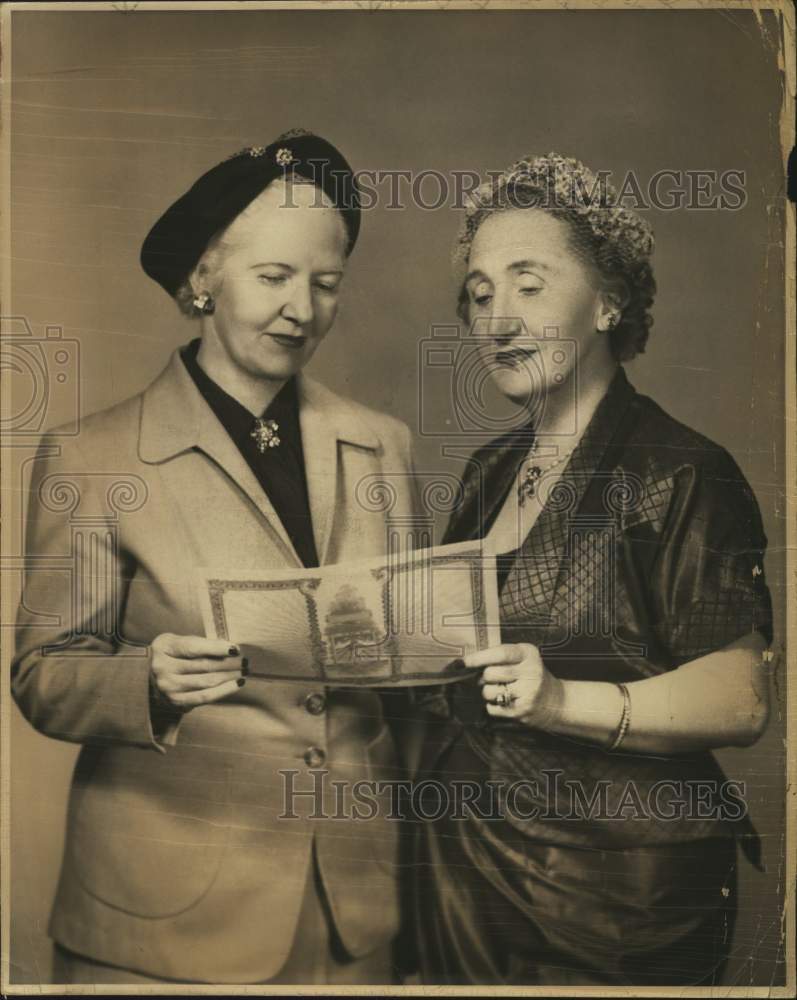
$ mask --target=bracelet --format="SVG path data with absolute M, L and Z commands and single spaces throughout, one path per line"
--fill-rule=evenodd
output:
M 631 702 L 629 693 L 625 684 L 617 684 L 618 687 L 623 696 L 623 708 L 619 724 L 613 739 L 607 749 L 607 752 L 613 752 L 619 748 L 626 736 L 630 727 L 631 715 Z

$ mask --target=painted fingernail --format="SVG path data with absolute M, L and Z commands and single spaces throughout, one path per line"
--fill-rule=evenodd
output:
M 243 676 L 248 676 L 250 671 L 249 670 L 249 663 L 248 658 L 243 658 L 242 661 L 241 669 Z
M 246 682 L 246 681 L 243 677 L 237 679 L 236 683 L 239 688 L 244 686 Z
M 454 660 L 451 664 L 451 669 L 455 671 L 460 671 L 465 669 L 466 665 L 464 660 L 460 658 Z
M 239 650 L 237 646 L 230 646 L 228 652 L 229 656 L 235 656 L 239 655 Z

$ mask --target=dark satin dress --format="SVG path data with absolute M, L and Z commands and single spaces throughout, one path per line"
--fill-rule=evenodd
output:
M 758 839 L 742 808 L 729 807 L 718 763 L 706 752 L 661 756 L 607 751 L 487 715 L 476 683 L 465 681 L 420 697 L 430 720 L 420 777 L 440 780 L 455 801 L 455 783 L 475 779 L 483 790 L 483 806 L 416 825 L 414 919 L 423 982 L 433 984 L 613 986 L 719 983 L 734 923 L 736 840 L 754 864 L 758 862 Z M 499 564 L 502 641 L 538 645 L 548 669 L 561 678 L 626 682 L 664 673 L 758 630 L 771 642 L 771 606 L 761 567 L 766 542 L 756 501 L 737 466 L 725 451 L 669 417 L 653 401 L 636 393 L 620 369 L 522 547 Z M 446 542 L 486 536 L 529 448 L 510 433 L 474 455 L 464 478 L 465 502 L 449 524 Z M 511 809 L 486 794 L 491 787 L 516 786 Z M 594 810 L 569 792 L 573 786 L 598 796 Z

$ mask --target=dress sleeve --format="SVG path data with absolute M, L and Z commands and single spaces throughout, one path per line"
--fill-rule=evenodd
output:
M 730 456 L 724 452 L 706 468 L 694 465 L 683 466 L 675 475 L 673 498 L 665 522 L 652 583 L 656 635 L 669 652 L 674 666 L 704 656 L 756 631 L 772 643 L 772 607 L 764 572 L 764 558 L 767 542 L 758 505 L 748 483 Z

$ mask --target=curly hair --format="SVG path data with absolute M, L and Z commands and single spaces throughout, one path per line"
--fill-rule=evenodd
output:
M 592 263 L 607 286 L 622 288 L 624 302 L 620 319 L 609 335 L 612 354 L 619 361 L 629 360 L 644 351 L 653 321 L 649 311 L 654 301 L 656 286 L 650 261 L 654 243 L 652 228 L 641 216 L 619 204 L 616 192 L 603 173 L 597 176 L 578 160 L 554 153 L 543 156 L 525 156 L 475 190 L 466 211 L 454 252 L 455 264 L 460 265 L 467 261 L 474 236 L 485 219 L 496 212 L 511 209 L 538 208 L 569 224 L 574 250 Z M 467 322 L 467 293 L 461 287 L 457 312 Z

